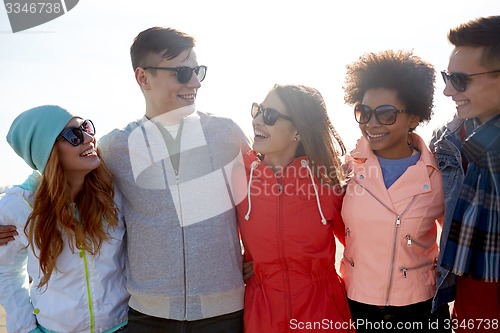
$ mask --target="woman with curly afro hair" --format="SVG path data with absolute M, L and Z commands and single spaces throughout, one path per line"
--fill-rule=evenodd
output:
M 430 119 L 432 114 L 435 73 L 434 67 L 409 51 L 386 50 L 378 53 L 366 53 L 347 67 L 344 89 L 346 103 L 353 105 L 354 115 L 362 134 L 354 150 L 345 158 L 351 173 L 343 203 L 342 214 L 345 225 L 346 245 L 340 269 L 345 282 L 347 295 L 353 318 L 359 333 L 375 329 L 390 330 L 404 329 L 408 331 L 425 329 L 432 323 L 444 330 L 444 319 L 449 318 L 449 311 L 445 306 L 432 315 L 432 299 L 435 289 L 435 263 L 438 256 L 437 231 L 437 219 L 443 216 L 444 208 L 441 175 L 434 158 L 424 141 L 414 131 L 418 125 Z

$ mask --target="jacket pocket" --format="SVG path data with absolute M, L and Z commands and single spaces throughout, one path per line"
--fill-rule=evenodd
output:
M 408 234 L 405 236 L 406 240 L 406 245 L 409 247 L 411 247 L 415 245 L 424 249 L 428 249 L 429 247 L 424 244 L 417 241 L 413 238 L 412 238 L 410 234 Z
M 457 182 L 462 169 L 462 168 L 458 161 L 451 155 L 446 154 L 437 152 L 435 155 L 437 162 L 438 167 L 442 174 L 443 190 L 444 199 L 447 200 L 452 196 L 454 187 L 457 186 Z
M 421 278 L 424 285 L 435 285 L 435 268 L 434 263 L 436 262 L 431 260 L 424 263 L 415 266 L 409 267 L 400 267 L 400 271 L 404 278 L 407 278 L 411 274 L 420 274 Z

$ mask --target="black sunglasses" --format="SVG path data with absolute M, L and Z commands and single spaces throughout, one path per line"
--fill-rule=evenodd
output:
M 251 115 L 254 119 L 260 114 L 262 114 L 264 123 L 265 124 L 269 126 L 273 126 L 278 118 L 279 117 L 293 122 L 292 118 L 288 116 L 284 115 L 280 113 L 276 110 L 272 108 L 263 108 L 260 104 L 256 103 L 253 103 L 252 106 L 251 111 Z
M 95 129 L 94 125 L 91 120 L 88 119 L 83 121 L 81 125 L 77 127 L 68 128 L 61 133 L 56 140 L 63 138 L 73 146 L 78 146 L 84 142 L 84 132 L 92 137 L 96 136 L 95 135 Z
M 145 70 L 151 69 L 160 70 L 175 71 L 178 82 L 182 84 L 188 83 L 191 79 L 194 72 L 199 82 L 203 81 L 206 75 L 207 67 L 203 65 L 197 66 L 193 68 L 185 66 L 179 67 L 160 67 L 150 66 L 142 68 Z
M 375 114 L 375 118 L 379 124 L 384 125 L 393 125 L 396 121 L 397 114 L 405 112 L 405 110 L 398 109 L 391 105 L 381 105 L 377 107 L 373 110 L 366 105 L 362 104 L 357 104 L 354 109 L 354 113 L 356 121 L 360 124 L 365 124 L 369 122 L 373 114 Z
M 460 92 L 464 92 L 465 91 L 467 87 L 467 83 L 470 79 L 471 77 L 479 75 L 487 74 L 496 73 L 500 72 L 500 68 L 499 70 L 490 71 L 471 74 L 457 73 L 453 73 L 449 74 L 445 71 L 442 71 L 441 74 L 446 85 L 449 80 L 456 91 Z

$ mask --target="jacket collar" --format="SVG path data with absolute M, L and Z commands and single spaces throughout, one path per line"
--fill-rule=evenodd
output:
M 352 180 L 364 187 L 380 200 L 390 207 L 392 206 L 392 198 L 398 200 L 413 196 L 433 190 L 430 179 L 430 174 L 438 171 L 436 160 L 425 144 L 422 138 L 415 133 L 410 133 L 408 139 L 412 146 L 419 150 L 421 155 L 420 159 L 412 170 L 411 174 L 406 172 L 388 189 L 385 188 L 382 173 L 378 159 L 371 149 L 368 143 L 364 137 L 359 139 L 356 147 L 346 159 L 354 173 Z M 417 167 L 423 163 L 426 167 Z
M 367 141 L 363 136 L 357 141 L 356 148 L 351 152 L 350 157 L 362 163 L 373 163 L 378 164 L 378 160 L 375 154 L 371 149 Z M 421 155 L 420 161 L 421 161 L 427 165 L 433 167 L 437 169 L 436 161 L 434 156 L 429 150 L 427 146 L 421 137 L 415 133 L 409 133 L 408 137 L 409 143 L 419 151 Z
M 259 165 L 255 168 L 263 170 L 260 174 L 267 176 L 265 177 L 271 176 L 275 177 L 276 175 L 271 167 L 263 163 L 261 159 L 261 155 L 258 155 L 254 150 L 250 150 L 243 158 L 246 168 L 250 169 L 254 162 Z M 287 169 L 294 168 L 298 170 L 305 167 L 302 165 L 302 161 L 308 161 L 307 156 L 300 156 L 290 160 L 285 169 L 282 175 L 287 176 Z M 302 172 L 294 171 L 289 174 L 299 178 L 308 178 L 308 172 Z

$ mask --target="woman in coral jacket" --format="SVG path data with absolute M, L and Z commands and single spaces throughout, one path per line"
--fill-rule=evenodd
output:
M 342 141 L 329 120 L 322 96 L 316 89 L 303 86 L 275 85 L 261 104 L 253 103 L 252 110 L 254 137 L 253 150 L 243 157 L 248 181 L 247 196 L 237 207 L 239 223 L 245 254 L 246 261 L 253 261 L 253 273 L 246 286 L 244 313 L 245 333 L 269 333 L 313 331 L 338 332 L 350 331 L 351 320 L 343 284 L 335 269 L 335 229 L 343 237 L 343 225 L 340 214 L 344 178 L 338 156 L 345 151 Z
M 346 229 L 346 245 L 341 265 L 341 272 L 345 282 L 351 311 L 359 332 L 378 330 L 408 330 L 437 329 L 437 319 L 441 319 L 441 329 L 445 329 L 449 315 L 446 307 L 431 315 L 431 304 L 435 289 L 435 264 L 438 256 L 437 233 L 437 220 L 444 214 L 444 203 L 442 189 L 442 178 L 433 156 L 422 139 L 412 131 L 422 122 L 431 119 L 435 74 L 433 66 L 409 52 L 388 50 L 378 53 L 366 53 L 348 67 L 345 87 L 345 101 L 354 105 L 354 114 L 362 134 L 355 148 L 346 159 L 352 172 L 344 199 L 342 213 Z

